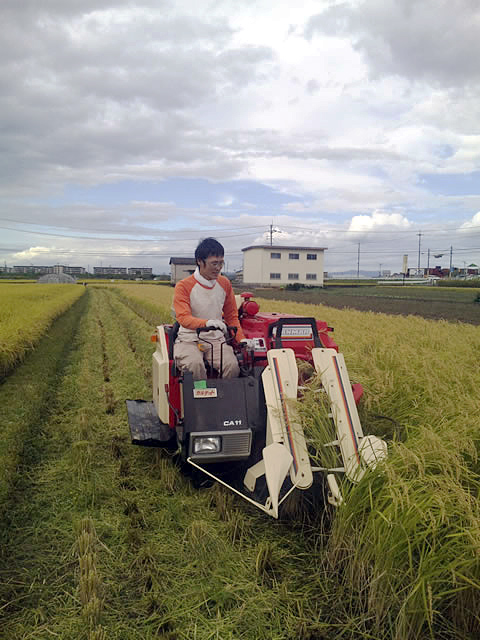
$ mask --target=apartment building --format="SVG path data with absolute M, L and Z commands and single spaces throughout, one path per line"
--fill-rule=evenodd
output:
M 296 283 L 306 285 L 323 286 L 324 268 L 324 252 L 327 248 L 319 247 L 293 246 L 265 245 L 256 245 L 243 248 L 243 284 L 251 284 L 277 286 Z

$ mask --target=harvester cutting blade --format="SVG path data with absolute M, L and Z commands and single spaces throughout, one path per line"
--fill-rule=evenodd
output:
M 269 365 L 265 369 L 262 376 L 268 416 L 267 423 L 267 444 L 274 442 L 282 444 L 292 454 L 292 464 L 290 468 L 290 478 L 293 485 L 303 490 L 307 489 L 312 485 L 313 479 L 311 467 L 304 432 L 294 404 L 297 398 L 298 378 L 298 370 L 295 358 L 295 352 L 291 349 L 271 349 L 267 355 Z
M 374 435 L 368 435 L 363 438 L 360 444 L 359 451 L 362 459 L 370 469 L 374 469 L 379 462 L 387 457 L 387 446 L 386 442 Z
M 272 515 L 274 518 L 278 518 L 279 495 L 285 479 L 290 469 L 293 460 L 292 456 L 285 446 L 278 443 L 272 443 L 263 449 L 263 457 L 265 468 L 265 476 L 270 496 Z
M 387 446 L 384 441 L 374 435 L 364 436 L 358 413 L 357 408 L 343 354 L 331 348 L 313 348 L 312 353 L 314 365 L 330 401 L 331 416 L 335 424 L 337 440 L 324 446 L 338 445 L 342 456 L 345 474 L 348 479 L 353 482 L 359 482 L 368 469 L 373 469 L 387 454 Z

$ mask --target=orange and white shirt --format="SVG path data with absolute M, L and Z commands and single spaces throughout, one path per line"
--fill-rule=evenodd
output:
M 195 329 L 205 327 L 208 320 L 212 319 L 223 320 L 227 326 L 237 326 L 236 340 L 239 341 L 245 338 L 239 322 L 236 302 L 232 286 L 227 277 L 221 275 L 215 280 L 208 280 L 202 276 L 197 268 L 194 274 L 178 282 L 174 292 L 173 305 L 177 321 L 181 324 L 178 334 L 177 341 L 188 342 L 199 340 Z M 219 330 L 214 330 L 200 334 L 200 338 L 211 339 L 221 338 L 224 334 Z

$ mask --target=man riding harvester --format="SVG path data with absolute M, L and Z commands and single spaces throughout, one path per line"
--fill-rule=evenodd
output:
M 356 405 L 363 392 L 360 384 L 351 385 L 343 357 L 331 336 L 332 329 L 323 321 L 289 314 L 260 312 L 258 304 L 248 292 L 235 297 L 230 281 L 221 272 L 224 261 L 224 248 L 212 237 L 199 242 L 195 253 L 196 271 L 176 285 L 173 304 L 177 322 L 172 325 L 159 325 L 155 332 L 156 350 L 153 355 L 153 402 L 126 400 L 133 444 L 179 448 L 185 462 L 228 488 L 275 518 L 279 516 L 279 506 L 293 490 L 306 490 L 313 484 L 313 472 L 323 473 L 328 487 L 328 502 L 338 506 L 343 498 L 335 475 L 342 472 L 351 482 L 358 482 L 368 468 L 373 468 L 386 454 L 386 443 L 375 436 L 363 436 Z M 315 370 L 328 397 L 336 436 L 323 446 L 337 446 L 344 464 L 334 468 L 312 466 L 304 433 L 295 405 L 300 395 L 298 360 L 308 362 Z

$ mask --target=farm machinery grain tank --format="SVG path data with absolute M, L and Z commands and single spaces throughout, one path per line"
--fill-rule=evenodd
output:
M 261 312 L 251 293 L 243 293 L 237 300 L 240 322 L 245 336 L 253 341 L 254 347 L 249 351 L 235 343 L 233 331 L 228 339 L 234 346 L 240 366 L 240 377 L 223 379 L 220 372 L 210 368 L 207 380 L 194 381 L 191 372 L 181 373 L 174 363 L 173 348 L 179 323 L 158 326 L 153 337 L 157 347 L 153 355 L 153 402 L 126 400 L 132 443 L 146 446 L 179 447 L 183 462 L 224 485 L 273 517 L 278 518 L 280 505 L 292 491 L 311 488 L 314 473 L 324 474 L 328 488 L 328 501 L 335 506 L 343 502 L 336 475 L 343 474 L 352 482 L 358 482 L 369 467 L 373 468 L 386 454 L 386 443 L 374 435 L 364 436 L 356 406 L 363 392 L 361 385 L 351 384 L 343 357 L 332 337 L 332 329 L 324 322 L 311 318 L 271 312 Z M 323 446 L 338 447 L 343 464 L 334 468 L 312 466 L 306 440 L 295 402 L 303 390 L 297 361 L 309 363 L 314 369 L 328 400 L 336 437 Z

